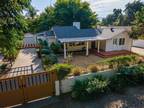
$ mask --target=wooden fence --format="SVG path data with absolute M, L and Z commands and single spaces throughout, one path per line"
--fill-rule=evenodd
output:
M 52 96 L 55 92 L 55 82 L 57 79 L 56 73 L 54 72 L 40 72 L 42 73 L 37 73 L 25 75 L 13 77 L 8 78 L 4 79 L 0 79 L 0 107 L 10 106 L 13 105 L 26 103 L 26 102 L 41 98 L 49 96 Z

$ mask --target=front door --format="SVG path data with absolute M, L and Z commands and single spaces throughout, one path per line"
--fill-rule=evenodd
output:
M 93 41 L 91 43 L 91 48 L 94 49 L 96 48 L 96 43 L 97 42 Z

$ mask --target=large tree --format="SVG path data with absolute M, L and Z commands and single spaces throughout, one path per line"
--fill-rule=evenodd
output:
M 122 10 L 120 9 L 114 9 L 113 12 L 113 14 L 109 14 L 107 17 L 102 19 L 103 26 L 104 25 L 118 25 L 116 26 L 120 25 L 123 25 L 123 21 L 124 17 L 122 13 Z
M 36 26 L 32 28 L 37 28 L 32 31 L 36 32 L 49 30 L 52 26 L 56 24 L 56 21 L 54 15 L 54 7 L 47 7 L 44 12 L 40 14 L 40 16 L 36 18 L 33 24 L 33 26 Z
M 96 24 L 98 21 L 96 13 L 92 12 L 88 3 L 86 2 L 81 2 L 81 0 L 57 0 L 53 7 L 47 7 L 43 13 L 38 17 L 34 20 L 36 21 L 32 24 L 34 24 L 36 28 L 37 29 L 32 31 L 37 32 L 38 32 L 46 30 L 49 30 L 52 26 L 56 25 L 65 26 L 71 26 L 74 21 L 76 21 L 81 22 L 81 26 L 82 28 L 86 28 L 96 26 Z
M 27 8 L 30 4 L 30 0 L 1 0 L 0 3 L 0 52 L 4 54 L 6 57 L 10 58 L 15 56 L 17 52 L 17 49 L 19 45 L 23 35 L 23 31 L 25 27 L 25 23 L 26 25 L 24 18 L 22 14 L 23 10 Z
M 127 24 L 128 25 L 132 25 L 130 24 L 134 21 L 136 12 L 140 11 L 141 9 L 144 5 L 144 3 L 139 0 L 135 0 L 134 2 L 126 4 L 125 9 L 124 11 L 127 18 L 126 17 L 127 22 L 126 20 Z
M 72 25 L 72 22 L 77 21 L 81 22 L 81 26 L 82 28 L 86 28 L 90 27 L 95 26 L 98 20 L 97 19 L 97 15 L 93 12 L 92 11 L 90 8 L 89 4 L 86 2 L 81 2 L 81 0 L 57 0 L 56 4 L 55 5 L 55 19 L 57 20 L 57 24 L 60 25 Z
M 123 25 L 125 26 L 132 25 L 132 23 L 135 19 L 135 13 L 139 11 L 141 11 L 139 10 L 143 7 L 141 6 L 144 6 L 144 3 L 139 0 L 137 1 L 135 1 L 131 3 L 126 4 L 124 11 L 124 14 L 123 14 L 121 9 L 115 9 L 113 10 L 113 14 L 106 15 L 108 16 L 102 20 L 103 25 L 116 25 L 123 26 Z
M 144 6 L 142 9 L 135 14 L 135 19 L 133 23 L 131 35 L 130 34 L 131 37 L 136 39 L 140 38 L 144 39 Z

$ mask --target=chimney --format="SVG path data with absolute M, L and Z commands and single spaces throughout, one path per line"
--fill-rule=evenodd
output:
M 78 29 L 80 29 L 80 22 L 73 22 L 73 26 L 74 26 Z

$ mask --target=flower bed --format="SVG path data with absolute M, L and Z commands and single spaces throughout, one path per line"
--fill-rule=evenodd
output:
M 92 78 L 88 78 L 83 80 L 77 80 L 72 88 L 72 97 L 75 99 L 81 100 L 85 100 L 89 99 L 94 98 L 101 95 L 102 94 L 110 92 L 123 93 L 124 93 L 126 88 L 129 87 L 136 86 L 142 84 L 143 84 L 144 78 L 144 63 L 143 63 L 136 66 L 128 67 L 130 66 L 123 66 L 119 69 L 117 71 L 118 74 L 116 74 L 108 79 L 102 76 L 96 76 Z

